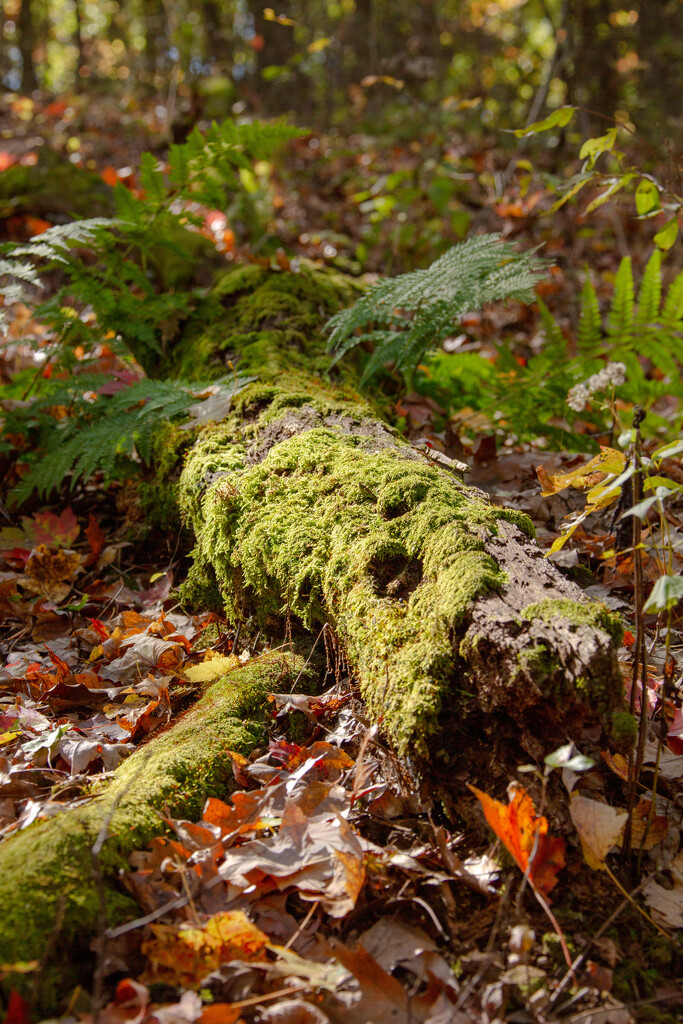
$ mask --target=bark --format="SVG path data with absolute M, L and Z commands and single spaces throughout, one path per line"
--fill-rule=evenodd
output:
M 31 0 L 21 0 L 18 19 L 19 48 L 21 56 L 21 90 L 26 93 L 34 91 L 37 87 L 36 69 L 34 59 L 34 50 L 36 43 L 36 30 L 34 14 L 31 4 Z
M 589 724 L 614 732 L 622 711 L 622 685 L 614 649 L 620 623 L 606 608 L 589 602 L 540 555 L 529 520 L 519 512 L 493 507 L 483 495 L 414 451 L 357 391 L 352 364 L 328 381 L 321 326 L 335 306 L 352 298 L 352 286 L 337 274 L 301 267 L 296 274 L 250 266 L 227 273 L 206 304 L 203 329 L 195 328 L 164 366 L 186 377 L 225 374 L 228 362 L 259 378 L 241 392 L 226 420 L 191 435 L 172 427 L 159 442 L 159 474 L 140 497 L 165 518 L 172 498 L 196 537 L 193 567 L 183 591 L 186 601 L 203 606 L 222 603 L 230 620 L 274 632 L 286 622 L 310 645 L 322 622 L 333 628 L 359 681 L 369 713 L 398 751 L 451 766 L 463 752 L 480 750 L 486 729 L 514 737 L 524 749 L 539 757 Z M 0 874 L 4 893 L 0 945 L 0 962 L 40 958 L 50 942 L 60 951 L 86 946 L 105 897 L 110 924 L 136 912 L 116 889 L 115 875 L 128 853 L 162 830 L 156 809 L 168 803 L 171 813 L 198 816 L 206 794 L 224 795 L 231 784 L 227 749 L 247 750 L 257 741 L 261 703 L 288 663 L 272 655 L 218 684 L 180 723 L 129 758 L 94 802 L 26 830 L 0 846 Z M 113 815 L 100 863 L 107 890 L 98 892 L 92 881 L 90 850 L 109 814 Z M 54 1010 L 54 989 L 43 996 L 42 1010 Z

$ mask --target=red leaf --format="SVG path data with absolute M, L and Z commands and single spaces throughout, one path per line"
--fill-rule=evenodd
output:
M 550 837 L 547 833 L 548 823 L 544 816 L 537 817 L 532 799 L 521 786 L 513 785 L 508 789 L 510 803 L 506 806 L 475 787 L 468 784 L 469 788 L 481 802 L 487 822 L 511 854 L 522 871 L 529 871 L 529 879 L 540 892 L 547 896 L 557 883 L 556 875 L 565 864 L 565 843 L 563 839 Z
M 31 1020 L 28 1005 L 19 993 L 14 989 L 12 989 L 9 996 L 7 1010 L 3 1024 L 30 1024 Z

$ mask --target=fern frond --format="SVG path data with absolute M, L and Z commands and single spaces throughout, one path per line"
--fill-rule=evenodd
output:
M 559 325 L 539 295 L 536 300 L 543 325 L 546 340 L 551 348 L 559 354 L 563 354 L 566 349 L 566 340 Z
M 36 259 L 54 260 L 60 262 L 68 262 L 68 251 L 71 246 L 91 243 L 96 235 L 103 229 L 116 227 L 117 221 L 105 218 L 91 218 L 51 227 L 41 234 L 20 245 L 6 243 L 0 247 L 0 251 L 10 252 L 13 258 L 27 256 Z
M 616 348 L 631 346 L 633 340 L 634 330 L 634 284 L 630 257 L 623 257 L 615 277 L 614 292 L 607 324 L 607 332 Z
M 683 271 L 682 269 L 669 287 L 664 302 L 660 318 L 661 323 L 667 328 L 672 331 L 676 330 L 680 331 L 683 326 Z
M 644 330 L 653 325 L 658 318 L 660 309 L 662 288 L 661 273 L 661 253 L 660 249 L 655 249 L 648 262 L 644 271 L 638 295 L 637 308 L 635 319 L 636 332 Z
M 518 253 L 497 235 L 491 234 L 471 238 L 449 250 L 428 268 L 415 271 L 375 284 L 351 307 L 333 316 L 326 327 L 329 332 L 328 351 L 333 353 L 332 365 L 361 341 L 372 339 L 377 346 L 364 374 L 364 381 L 382 364 L 391 360 L 408 376 L 413 371 L 425 352 L 436 347 L 452 330 L 462 315 L 489 302 L 509 298 L 530 302 L 534 297 L 533 287 L 548 265 L 531 253 Z
M 602 322 L 596 291 L 589 277 L 588 267 L 585 271 L 586 275 L 581 294 L 580 316 L 577 331 L 577 342 L 579 349 L 585 352 L 594 352 L 601 342 L 603 333 Z
M 55 383 L 55 387 L 48 387 L 39 400 L 20 412 L 26 417 L 39 418 L 42 409 L 41 440 L 38 445 L 38 458 L 18 487 L 9 496 L 10 503 L 16 505 L 25 500 L 35 489 L 43 496 L 62 486 L 69 477 L 72 488 L 79 479 L 88 480 L 95 472 L 101 472 L 107 480 L 112 478 L 123 460 L 150 461 L 154 434 L 162 424 L 171 420 L 182 421 L 204 399 L 208 384 L 144 378 L 112 394 L 104 393 L 103 382 L 111 383 L 110 377 L 92 375 L 75 380 Z M 224 397 L 222 415 L 228 410 L 231 398 L 255 378 L 237 376 L 211 382 L 211 398 L 215 400 L 217 387 Z M 45 410 L 60 403 L 60 399 L 69 401 L 72 417 L 57 423 L 45 415 Z M 92 400 L 93 390 L 100 393 Z
M 69 248 L 73 245 L 89 243 L 104 229 L 114 226 L 116 222 L 102 218 L 93 218 L 88 220 L 78 221 L 52 227 L 23 244 L 7 243 L 0 245 L 0 253 L 4 253 L 6 257 L 0 259 L 0 293 L 6 305 L 22 300 L 24 296 L 24 284 L 42 288 L 42 284 L 34 264 L 23 259 L 27 257 L 31 260 L 69 264 Z M 4 333 L 6 329 L 6 316 L 0 309 L 0 332 Z

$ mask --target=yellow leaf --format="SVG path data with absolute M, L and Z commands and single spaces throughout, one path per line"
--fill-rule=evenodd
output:
M 559 492 L 569 487 L 580 489 L 586 489 L 594 487 L 600 481 L 595 477 L 595 473 L 608 474 L 619 474 L 625 469 L 626 457 L 623 452 L 602 446 L 600 454 L 592 459 L 586 464 L 566 474 L 547 474 L 541 466 L 537 472 L 543 485 L 542 496 L 548 496 Z

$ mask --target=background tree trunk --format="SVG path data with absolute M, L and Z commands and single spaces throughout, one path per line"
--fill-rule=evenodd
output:
M 30 0 L 21 0 L 18 21 L 19 48 L 21 56 L 21 89 L 25 92 L 32 92 L 38 87 L 34 58 L 34 49 L 36 42 L 35 24 Z

